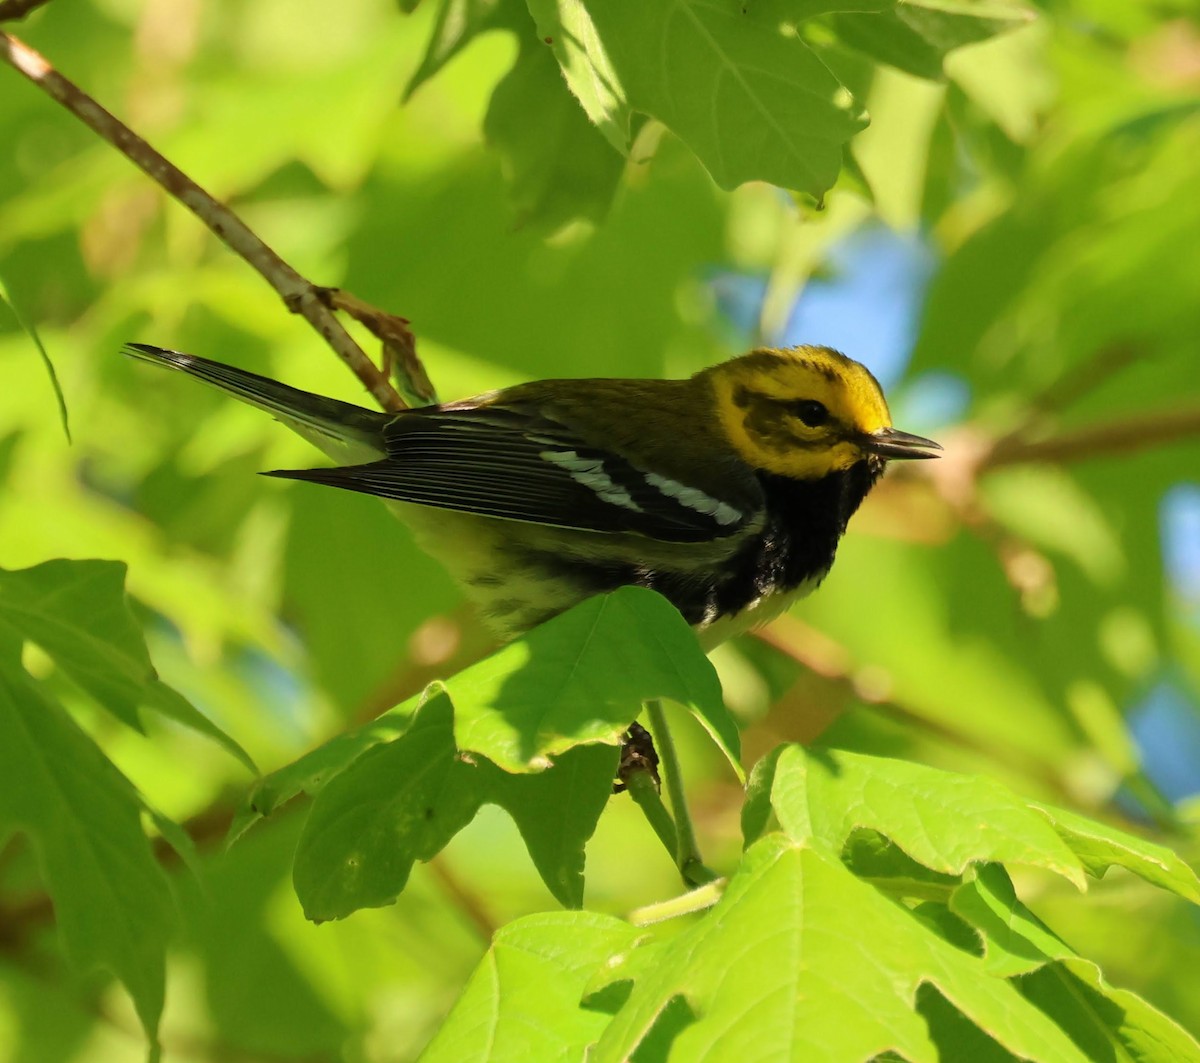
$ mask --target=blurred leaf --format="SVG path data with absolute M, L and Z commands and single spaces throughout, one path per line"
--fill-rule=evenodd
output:
M 848 13 L 835 16 L 833 25 L 843 42 L 879 60 L 922 78 L 939 79 L 943 76 L 943 60 L 950 51 L 968 44 L 975 43 L 1029 22 L 1033 13 L 1005 4 L 972 3 L 959 0 L 899 0 L 894 10 L 873 14 Z
M 494 90 L 483 128 L 490 146 L 499 152 L 519 225 L 532 223 L 541 231 L 553 231 L 577 217 L 599 222 L 607 212 L 624 167 L 624 158 L 601 136 L 563 82 L 562 74 L 550 51 L 527 35 L 515 65 Z
M 1044 671 L 1061 668 L 1062 662 L 1041 642 L 1042 627 L 1032 629 L 989 544 L 964 532 L 934 545 L 916 545 L 856 532 L 854 523 L 839 548 L 837 565 L 821 589 L 795 608 L 804 619 L 845 645 L 857 668 L 867 667 L 887 698 L 995 758 L 1037 783 L 1061 770 L 1079 745 L 1078 733 L 1059 705 L 1060 689 L 1045 678 Z M 863 601 L 872 602 L 872 625 L 862 623 Z
M 581 1007 L 580 1001 L 591 977 L 617 954 L 630 947 L 642 932 L 611 916 L 582 912 L 529 915 L 502 927 L 438 1033 L 420 1057 L 422 1063 L 486 1058 L 494 1063 L 582 1059 L 610 1019 L 602 1012 Z
M 292 510 L 284 559 L 285 599 L 291 619 L 302 632 L 315 678 L 347 716 L 359 714 L 402 675 L 409 657 L 408 639 L 427 617 L 451 610 L 461 599 L 461 593 L 446 573 L 414 544 L 411 532 L 374 498 L 303 484 L 286 492 Z
M 212 1032 L 232 1054 L 255 1060 L 321 1058 L 336 1059 L 355 1028 L 340 1006 L 347 989 L 352 993 L 381 975 L 377 952 L 385 948 L 396 954 L 399 967 L 414 950 L 398 947 L 395 935 L 380 935 L 379 927 L 363 928 L 366 932 L 352 943 L 336 938 L 338 928 L 327 927 L 318 932 L 304 921 L 286 880 L 300 825 L 299 817 L 281 817 L 256 835 L 256 844 L 218 855 L 208 854 L 201 889 L 184 893 L 181 904 L 188 932 L 187 944 L 203 968 L 201 989 Z M 388 972 L 395 978 L 399 973 L 394 965 Z
M 867 123 L 851 96 L 796 34 L 795 20 L 785 0 L 729 5 L 683 0 L 674 7 L 530 0 L 540 37 L 548 38 L 571 87 L 589 115 L 618 149 L 629 151 L 630 115 L 636 110 L 662 122 L 694 150 L 719 186 L 729 189 L 749 180 L 764 180 L 821 198 L 838 176 L 843 144 Z
M 58 407 L 60 421 L 68 443 L 72 442 L 66 400 L 54 365 L 36 329 L 31 322 L 27 322 L 18 309 L 9 288 L 0 275 L 0 301 L 8 306 L 18 325 L 28 336 L 38 351 L 51 383 Z
M 49 702 L 18 672 L 1 669 L 0 682 L 0 838 L 16 831 L 27 833 L 34 846 L 43 882 L 54 901 L 54 914 L 67 956 L 78 969 L 106 968 L 122 981 L 133 999 L 140 1020 L 155 1047 L 164 997 L 165 951 L 174 916 L 168 882 L 154 858 L 140 823 L 141 805 L 131 785 L 57 704 Z
M 574 746 L 597 741 L 616 746 L 644 700 L 664 696 L 688 708 L 722 750 L 734 770 L 740 774 L 738 731 L 722 700 L 719 681 L 690 628 L 672 605 L 655 592 L 632 586 L 586 600 L 445 682 L 455 707 L 455 738 L 460 749 L 483 755 L 505 771 L 534 772 L 550 757 Z
M 798 745 L 789 745 L 772 760 L 765 761 L 743 817 L 750 828 L 745 839 L 752 844 L 762 821 L 761 803 L 769 792 L 771 805 L 784 831 L 798 843 L 815 843 L 831 853 L 839 854 L 853 831 L 864 827 L 884 835 L 915 861 L 942 874 L 962 875 L 973 862 L 994 861 L 1047 868 L 1085 889 L 1083 869 L 1071 850 L 1032 808 L 1005 787 L 989 779 L 953 774 L 913 763 L 876 758 L 843 751 L 808 752 Z
M 125 563 L 95 560 L 75 561 L 60 559 L 19 571 L 0 570 L 0 625 L 22 638 L 33 641 L 54 660 L 58 667 L 101 705 L 128 726 L 140 732 L 139 706 L 147 705 L 221 744 L 254 774 L 258 769 L 239 744 L 176 692 L 160 682 L 152 666 L 141 631 L 130 610 L 124 589 Z
M 442 0 L 426 51 L 404 90 L 403 98 L 405 102 L 427 81 L 436 74 L 479 35 L 495 28 L 510 28 L 521 25 L 531 28 L 520 0 Z
M 854 877 L 838 861 L 772 833 L 752 845 L 716 907 L 662 947 L 652 968 L 638 976 L 630 997 L 607 1028 L 590 1058 L 597 1063 L 629 1058 L 673 999 L 682 994 L 695 1020 L 678 1032 L 670 1053 L 688 1059 L 705 1052 L 725 1058 L 867 1059 L 892 1050 L 917 1063 L 938 1058 L 924 1021 L 914 1008 L 918 986 L 931 982 L 983 1031 L 1020 1056 L 1069 1060 L 1086 1058 L 1036 1009 L 1024 1007 L 1009 983 L 985 976 L 981 961 L 951 946 L 909 914 Z

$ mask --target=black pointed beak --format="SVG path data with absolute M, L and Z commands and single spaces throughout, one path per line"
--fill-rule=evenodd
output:
M 943 448 L 936 442 L 926 438 L 892 428 L 885 428 L 864 436 L 861 441 L 861 446 L 868 452 L 887 459 L 925 459 L 938 457 Z

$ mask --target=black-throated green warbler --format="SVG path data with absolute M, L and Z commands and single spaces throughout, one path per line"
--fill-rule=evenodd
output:
M 127 354 L 188 373 L 271 413 L 345 466 L 268 474 L 373 494 L 392 501 L 426 550 L 446 565 L 499 634 L 512 636 L 597 593 L 633 583 L 654 589 L 672 601 L 708 647 L 779 612 L 818 584 L 829 569 L 848 521 L 890 460 L 935 457 L 938 443 L 894 429 L 880 385 L 863 365 L 826 347 L 759 349 L 681 380 L 578 379 L 532 382 L 446 404 L 386 414 L 316 395 L 206 359 L 143 344 L 129 344 Z

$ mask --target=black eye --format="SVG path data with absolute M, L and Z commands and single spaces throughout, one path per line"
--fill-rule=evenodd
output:
M 829 412 L 823 404 L 815 400 L 801 400 L 791 404 L 790 411 L 806 426 L 815 428 L 824 424 L 829 420 Z

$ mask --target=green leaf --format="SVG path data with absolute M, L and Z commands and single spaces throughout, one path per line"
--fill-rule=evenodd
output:
M 692 630 L 662 596 L 639 588 L 626 588 L 611 595 L 592 598 L 427 692 L 410 725 L 416 698 L 363 727 L 339 737 L 259 782 L 239 812 L 228 836 L 234 841 L 259 819 L 300 792 L 319 793 L 307 823 L 294 868 L 295 887 L 310 919 L 339 918 L 357 909 L 391 903 L 404 887 L 415 859 L 428 860 L 489 801 L 511 814 L 547 887 L 563 905 L 578 906 L 583 898 L 583 851 L 610 793 L 620 740 L 645 699 L 666 696 L 690 708 L 737 769 L 738 731 L 721 700 L 719 683 Z
M 54 365 L 34 325 L 20 313 L 8 287 L 0 276 L 0 301 L 8 305 L 18 325 L 30 338 L 37 350 L 49 377 L 58 408 L 60 421 L 68 443 L 72 442 L 66 400 Z
M 502 806 L 516 823 L 537 870 L 554 897 L 566 907 L 579 907 L 583 904 L 585 848 L 610 797 L 618 766 L 619 750 L 612 746 L 579 746 L 560 755 L 549 769 L 539 774 L 510 774 L 485 761 L 479 762 L 481 799 Z
M 141 732 L 138 707 L 145 704 L 221 744 L 254 774 L 258 769 L 241 746 L 182 696 L 159 681 L 153 667 L 140 628 L 129 607 L 124 588 L 126 565 L 115 561 L 55 559 L 21 571 L 0 570 L 0 627 L 35 643 L 56 662 L 59 668 L 102 706 L 128 726 Z
M 1023 9 L 1000 4 L 956 2 L 952 0 L 900 0 L 894 10 L 875 14 L 848 13 L 836 15 L 833 21 L 836 32 L 844 43 L 878 60 L 920 77 L 937 80 L 943 77 L 943 59 L 954 49 L 991 38 L 995 35 L 1028 23 L 1035 16 Z
M 581 1007 L 580 1001 L 592 975 L 633 942 L 643 932 L 611 916 L 580 912 L 530 915 L 514 921 L 498 931 L 486 956 L 482 959 L 438 1033 L 420 1057 L 422 1063 L 487 1059 L 491 1063 L 527 1063 L 532 1060 L 581 1060 L 608 1023 L 609 1015 Z
M 855 829 L 848 837 L 841 853 L 842 863 L 858 877 L 873 884 L 891 894 L 911 898 L 923 897 L 938 900 L 943 899 L 961 884 L 960 877 L 931 870 L 910 857 L 899 847 L 874 830 Z
M 837 177 L 844 143 L 867 123 L 852 97 L 798 36 L 796 19 L 785 0 L 741 4 L 704 0 L 678 0 L 670 5 L 567 0 L 529 0 L 541 38 L 548 39 L 574 93 L 611 143 L 626 153 L 630 147 L 631 113 L 637 111 L 662 122 L 693 150 L 719 185 L 729 189 L 749 180 L 762 180 L 821 198 Z
M 839 751 L 808 752 L 798 745 L 788 745 L 763 772 L 770 775 L 771 805 L 784 831 L 797 842 L 814 842 L 837 855 L 855 830 L 866 828 L 884 835 L 916 862 L 943 874 L 962 875 L 972 863 L 991 861 L 1042 867 L 1061 875 L 1082 889 L 1086 887 L 1083 868 L 1071 849 L 1034 809 L 1002 785 L 986 778 L 958 775 L 908 762 Z M 759 780 L 759 793 L 766 788 L 766 777 Z
M 1071 949 L 1021 903 L 1004 868 L 996 863 L 979 867 L 971 881 L 962 884 L 950 899 L 950 910 L 979 931 L 984 942 L 984 963 L 993 975 L 1006 978 L 1026 974 L 1054 960 L 1073 956 Z
M 107 968 L 120 979 L 132 997 L 141 1023 L 154 1043 L 164 997 L 165 951 L 174 916 L 167 879 L 155 860 L 140 823 L 142 807 L 133 788 L 60 706 L 47 700 L 23 675 L 0 670 L 0 821 L 0 838 L 19 830 L 30 837 L 46 888 L 53 899 L 55 918 L 68 959 L 79 969 Z
M 1021 993 L 1055 1021 L 1091 1059 L 1127 1059 L 1141 1063 L 1197 1063 L 1200 1059 L 1200 1044 L 1176 1022 L 1130 991 L 1117 989 L 1107 984 L 1096 964 L 1080 959 L 1069 959 L 1047 965 L 1016 981 Z
M 388 711 L 366 725 L 341 734 L 287 765 L 263 777 L 253 786 L 236 812 L 226 839 L 227 846 L 242 837 L 249 828 L 301 793 L 315 795 L 328 781 L 336 776 L 372 747 L 396 739 L 407 731 L 415 714 L 427 698 L 441 689 L 440 685 L 435 685 L 421 694 Z
M 982 1030 L 1019 1056 L 1067 1061 L 1085 1058 L 1043 1014 L 1025 1003 L 1008 982 L 987 976 L 980 960 L 955 948 L 869 886 L 859 881 L 837 860 L 773 833 L 752 845 L 718 905 L 694 925 L 659 947 L 656 963 L 637 978 L 628 1000 L 605 1031 L 589 1059 L 596 1063 L 628 1059 L 680 996 L 695 1019 L 678 1032 L 671 1046 L 672 1058 L 766 1058 L 840 1061 L 871 1058 L 891 1050 L 916 1063 L 937 1059 L 923 1018 L 915 1009 L 918 987 L 928 981 Z
M 453 709 L 448 697 L 441 693 L 425 703 L 402 739 L 371 747 L 322 788 L 306 822 L 298 847 L 293 870 L 294 887 L 308 918 L 317 921 L 340 918 L 359 908 L 389 905 L 405 886 L 414 861 L 433 857 L 473 817 L 480 803 L 471 765 L 458 758 L 453 739 Z
M 1090 875 L 1100 879 L 1111 866 L 1122 867 L 1148 882 L 1200 905 L 1200 879 L 1192 868 L 1170 849 L 1058 807 L 1029 802 L 1030 809 L 1044 816 L 1066 844 L 1076 855 Z
M 549 49 L 528 36 L 515 65 L 494 90 L 484 125 L 485 137 L 500 156 L 518 224 L 534 223 L 542 231 L 553 231 L 578 217 L 600 222 L 607 212 L 626 161 L 599 133 L 565 85 L 560 69 Z
M 141 632 L 129 608 L 124 589 L 126 566 L 121 562 L 54 560 L 20 571 L 0 570 L 0 622 L 21 638 L 35 642 L 74 681 L 126 725 L 141 731 L 137 710 L 147 687 L 156 677 Z
M 1000 866 L 982 867 L 974 881 L 965 884 L 952 896 L 951 909 L 980 932 L 985 942 L 984 964 L 993 975 L 1017 978 L 1015 983 L 1023 994 L 1053 1019 L 1091 1059 L 1129 1058 L 1147 1063 L 1200 1060 L 1200 1046 L 1184 1029 L 1134 993 L 1111 986 L 1095 964 L 1079 957 L 1016 898 L 1010 879 Z
M 518 26 L 522 18 L 528 27 L 528 19 L 519 0 L 442 0 L 426 51 L 404 90 L 403 101 L 407 102 L 416 90 L 437 73 L 452 59 L 478 36 L 492 29 Z
M 609 797 L 617 762 L 617 750 L 606 746 L 568 750 L 537 775 L 510 775 L 480 757 L 459 752 L 454 743 L 452 702 L 440 691 L 422 705 L 408 730 L 399 738 L 371 746 L 331 779 L 316 781 L 319 791 L 301 837 L 294 865 L 294 885 L 308 918 L 318 921 L 343 917 L 358 909 L 391 904 L 406 885 L 414 861 L 431 859 L 489 801 L 505 809 L 514 818 L 545 884 L 562 904 L 576 907 L 583 901 L 584 848 Z M 309 758 L 309 769 L 331 770 L 357 743 L 344 742 L 320 761 Z M 315 785 L 312 771 L 291 773 L 286 786 Z
M 569 88 L 579 101 L 588 117 L 615 149 L 623 154 L 628 152 L 631 143 L 632 111 L 624 86 L 606 51 L 606 45 L 593 21 L 589 8 L 580 0 L 527 0 L 527 6 L 536 23 L 538 38 L 549 45 L 562 70 Z
M 455 738 L 459 749 L 483 755 L 508 772 L 538 771 L 552 757 L 579 744 L 599 742 L 617 746 L 644 700 L 664 696 L 687 707 L 719 746 L 740 776 L 737 727 L 724 705 L 715 670 L 700 649 L 694 633 L 670 603 L 656 592 L 629 586 L 610 594 L 592 597 L 446 681 L 455 709 Z

